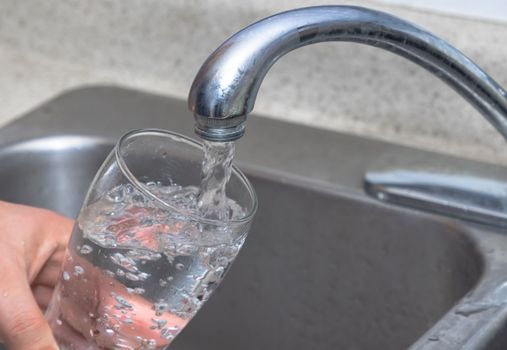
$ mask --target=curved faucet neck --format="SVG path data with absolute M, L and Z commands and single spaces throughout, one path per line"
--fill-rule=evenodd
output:
M 188 100 L 189 106 L 196 120 L 196 133 L 205 139 L 212 141 L 231 141 L 239 138 L 244 134 L 246 117 L 252 111 L 258 91 L 264 77 L 270 68 L 280 57 L 294 49 L 310 44 L 327 41 L 344 41 L 361 43 L 382 48 L 404 57 L 427 69 L 451 86 L 481 112 L 492 125 L 507 139 L 507 94 L 497 83 L 462 53 L 441 39 L 410 23 L 385 13 L 360 7 L 344 6 L 321 6 L 298 9 L 278 14 L 255 23 L 232 36 L 211 54 L 199 71 L 192 85 Z

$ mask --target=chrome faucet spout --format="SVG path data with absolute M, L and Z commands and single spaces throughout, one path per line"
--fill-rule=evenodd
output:
M 314 43 L 329 41 L 340 41 L 355 42 L 379 47 L 404 57 L 423 67 L 443 80 L 466 99 L 507 139 L 507 93 L 494 80 L 462 53 L 443 40 L 424 30 L 406 21 L 385 13 L 360 7 L 344 6 L 320 6 L 298 9 L 281 13 L 262 20 L 242 30 L 227 40 L 210 55 L 199 71 L 193 83 L 189 94 L 188 103 L 196 121 L 195 132 L 203 138 L 212 141 L 230 141 L 240 138 L 243 134 L 248 113 L 252 111 L 258 91 L 264 77 L 270 68 L 280 57 L 294 49 Z

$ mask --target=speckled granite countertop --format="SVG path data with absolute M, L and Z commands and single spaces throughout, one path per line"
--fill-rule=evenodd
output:
M 64 1 L 50 0 L 35 2 L 30 1 L 0 0 L 0 123 L 5 123 L 63 90 L 85 84 L 105 83 L 122 85 L 174 96 L 185 98 L 195 73 L 208 54 L 226 38 L 251 22 L 279 11 L 302 6 L 319 5 L 321 1 L 278 1 L 256 0 L 245 2 L 226 0 L 205 1 L 123 0 Z M 255 111 L 272 117 L 318 126 L 324 125 L 342 131 L 486 161 L 507 164 L 507 145 L 486 121 L 452 90 L 420 68 L 401 58 L 374 48 L 349 43 L 326 43 L 300 49 L 286 56 L 271 69 L 260 91 Z M 494 77 L 502 85 L 507 88 L 507 24 L 440 14 L 398 6 L 390 6 L 369 0 L 347 2 L 351 4 L 371 7 L 392 13 L 418 24 L 447 40 L 462 51 Z

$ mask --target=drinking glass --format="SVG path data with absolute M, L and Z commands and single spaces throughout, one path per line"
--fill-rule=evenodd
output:
M 186 137 L 166 131 L 150 129 L 130 132 L 121 138 L 95 176 L 75 224 L 63 263 L 61 275 L 46 313 L 47 318 L 61 349 L 165 349 L 185 326 L 217 287 L 235 258 L 245 239 L 257 206 L 255 193 L 250 183 L 238 168 L 234 167 L 225 189 L 229 200 L 228 219 L 223 221 L 214 220 L 201 216 L 199 211 L 191 207 L 200 185 L 203 154 L 202 145 Z

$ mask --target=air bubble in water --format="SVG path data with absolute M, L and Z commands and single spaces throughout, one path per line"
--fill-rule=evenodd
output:
M 131 294 L 143 294 L 145 293 L 145 289 L 138 287 L 136 288 L 127 288 L 127 292 Z
M 161 337 L 167 340 L 171 340 L 175 338 L 175 335 L 167 328 L 163 328 L 160 333 Z
M 148 340 L 147 340 L 146 344 L 149 350 L 150 349 L 156 349 L 157 344 L 155 340 L 154 339 L 150 339 Z
M 161 316 L 163 312 L 167 311 L 169 307 L 169 305 L 163 301 L 160 301 L 156 303 L 155 302 L 152 308 L 157 316 Z
M 153 319 L 152 317 L 152 322 L 155 324 L 155 328 L 161 329 L 162 327 L 166 325 L 167 321 L 168 320 L 157 319 Z
M 123 297 L 119 295 L 116 295 L 115 298 L 118 303 L 123 307 L 128 308 L 132 308 L 132 305 Z
M 132 258 L 124 256 L 124 255 L 120 253 L 116 253 L 112 255 L 111 256 L 111 261 L 116 264 L 120 266 L 133 273 L 138 272 L 138 268 L 136 267 L 136 263 Z
M 125 197 L 125 189 L 123 185 L 120 185 L 108 192 L 107 197 L 110 201 L 115 203 L 119 203 L 123 201 Z
M 91 253 L 93 250 L 94 249 L 90 246 L 85 244 L 81 247 L 80 252 L 81 254 L 85 255 Z
M 149 274 L 143 272 L 136 274 L 129 272 L 125 274 L 125 276 L 126 278 L 132 281 L 142 281 L 146 280 L 149 276 Z
M 127 257 L 132 259 L 135 260 L 144 260 L 155 261 L 161 258 L 162 256 L 160 253 L 152 251 L 146 250 L 132 250 L 126 253 Z
M 146 200 L 146 198 L 139 194 L 135 194 L 137 195 L 132 196 L 132 201 L 140 205 L 145 204 Z
M 124 276 L 128 279 L 132 281 L 138 281 L 140 280 L 138 276 L 135 274 L 129 272 Z
M 125 190 L 127 194 L 131 194 L 135 192 L 135 188 L 130 184 L 126 184 L 125 186 Z
M 78 265 L 77 264 L 74 268 L 74 275 L 78 276 L 84 273 L 85 272 L 84 268 Z

